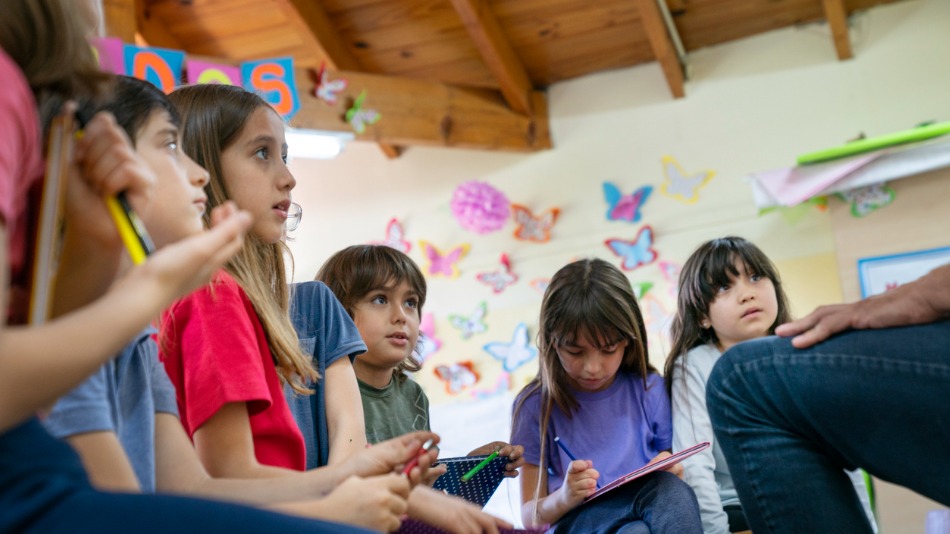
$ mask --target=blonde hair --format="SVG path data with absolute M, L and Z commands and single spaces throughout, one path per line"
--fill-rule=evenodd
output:
M 241 251 L 225 265 L 225 270 L 236 279 L 250 300 L 261 323 L 279 375 L 298 393 L 312 393 L 306 383 L 320 378 L 309 357 L 301 351 L 296 333 L 289 316 L 289 290 L 285 272 L 284 255 L 288 248 L 283 242 L 265 243 L 249 232 Z M 209 173 L 211 178 L 205 189 L 208 199 L 208 208 L 204 216 L 206 225 L 210 225 L 210 209 L 230 199 L 222 172 L 221 155 L 240 135 L 249 117 L 259 108 L 272 109 L 262 98 L 239 87 L 216 84 L 182 87 L 168 96 L 177 108 L 181 117 L 183 150 Z

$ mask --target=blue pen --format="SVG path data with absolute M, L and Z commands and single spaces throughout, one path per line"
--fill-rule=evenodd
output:
M 559 447 L 572 461 L 576 461 L 578 459 L 574 455 L 560 439 L 558 436 L 555 436 L 554 441 Z M 600 483 L 595 481 L 596 487 L 598 489 L 600 489 Z

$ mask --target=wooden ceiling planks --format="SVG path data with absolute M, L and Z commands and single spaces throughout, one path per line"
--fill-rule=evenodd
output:
M 533 86 L 521 61 L 512 48 L 490 8 L 483 0 L 451 0 L 464 25 L 482 58 L 498 82 L 507 103 L 514 111 L 526 115 L 531 115 L 530 94 Z
M 111 32 L 126 39 L 137 31 L 148 43 L 235 62 L 248 59 L 292 55 L 300 70 L 326 63 L 342 73 L 374 73 L 372 98 L 386 118 L 371 129 L 375 133 L 361 138 L 378 140 L 387 154 L 399 153 L 397 145 L 428 144 L 511 150 L 536 150 L 550 145 L 546 121 L 533 106 L 540 97 L 537 90 L 557 82 L 604 70 L 625 67 L 658 59 L 674 96 L 683 94 L 682 68 L 655 0 L 104 0 L 106 9 L 114 12 Z M 900 0 L 665 0 L 685 49 L 689 51 L 796 24 L 828 19 L 835 50 L 841 59 L 851 56 L 847 16 L 857 10 Z M 433 98 L 431 105 L 415 105 L 415 113 L 435 113 L 434 117 L 405 116 L 393 108 L 421 98 Z M 472 127 L 514 128 L 513 133 L 485 132 L 480 142 Z M 326 127 L 340 118 L 311 112 Z M 466 113 L 484 114 L 492 120 L 469 117 Z M 391 124 L 401 120 L 409 121 L 404 129 Z M 410 90 L 420 93 L 393 94 Z
M 685 47 L 689 51 L 730 41 L 789 26 L 819 21 L 825 18 L 821 0 L 666 0 Z M 845 0 L 847 13 L 902 0 Z

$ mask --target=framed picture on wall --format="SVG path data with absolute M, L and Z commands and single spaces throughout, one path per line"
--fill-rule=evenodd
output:
M 858 271 L 862 298 L 881 293 L 905 283 L 915 280 L 937 267 L 950 263 L 950 247 L 944 247 L 933 249 L 858 259 Z

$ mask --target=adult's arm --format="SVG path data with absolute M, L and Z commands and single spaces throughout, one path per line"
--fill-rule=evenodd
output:
M 928 323 L 950 317 L 950 265 L 945 265 L 934 270 L 917 280 L 860 301 L 845 304 L 821 306 L 804 318 L 779 326 L 775 334 L 785 337 L 794 336 L 791 343 L 798 348 L 805 348 L 828 338 L 847 329 L 875 329 Z

